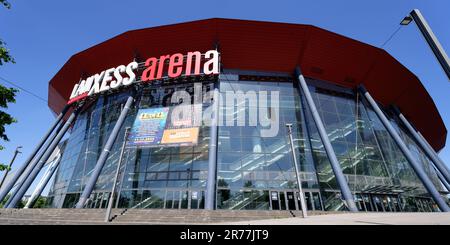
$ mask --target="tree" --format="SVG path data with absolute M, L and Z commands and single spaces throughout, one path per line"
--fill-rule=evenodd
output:
M 45 197 L 39 196 L 37 200 L 36 200 L 34 205 L 33 208 L 42 208 L 46 207 L 47 198 Z
M 4 201 L 0 202 L 0 208 L 3 208 L 6 203 L 11 196 L 11 194 L 9 194 L 2 200 Z M 24 207 L 26 203 L 25 202 L 21 200 L 16 206 L 18 208 L 22 208 Z
M 4 87 L 5 86 L 0 85 L 0 139 L 6 141 L 10 141 L 6 134 L 5 126 L 12 124 L 17 121 L 13 117 L 1 109 L 8 109 L 8 103 L 15 103 L 15 96 L 18 91 L 17 89 Z M 0 66 L 7 63 L 15 63 L 14 59 L 11 56 L 8 49 L 6 47 L 4 42 L 0 38 Z M 5 0 L 0 0 L 0 4 L 9 9 L 11 6 L 9 2 Z M 6 170 L 8 167 L 0 162 L 0 171 Z M 0 151 L 4 147 L 0 145 Z

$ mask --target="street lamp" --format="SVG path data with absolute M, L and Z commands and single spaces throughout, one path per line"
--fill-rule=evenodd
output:
M 292 131 L 292 124 L 290 123 L 286 124 L 286 125 L 288 132 L 289 140 L 291 148 L 292 156 L 293 156 L 294 164 L 296 175 L 297 182 L 299 194 L 301 205 L 302 214 L 303 218 L 306 218 L 307 216 L 307 209 L 305 200 L 304 195 L 302 190 L 302 186 L 301 182 L 300 173 L 298 168 L 297 159 L 295 154 L 295 150 L 293 142 Z
M 433 32 L 431 28 L 421 13 L 418 9 L 414 9 L 414 10 L 400 22 L 400 25 L 407 25 L 414 20 L 414 21 L 424 37 L 444 71 L 450 81 L 450 60 L 442 46 Z
M 106 211 L 105 222 L 110 222 L 111 220 L 110 215 L 111 217 L 111 211 L 114 199 L 114 194 L 116 190 L 116 187 L 120 170 L 122 163 L 125 148 L 127 141 L 127 140 L 129 133 L 130 127 L 126 127 L 124 135 L 123 142 L 121 150 L 119 157 L 116 171 L 110 196 L 109 197 L 107 209 Z
M 408 16 L 404 17 L 404 18 L 400 23 L 400 25 L 408 25 L 412 20 L 413 19 L 409 16 Z
M 3 184 L 7 176 L 11 169 L 13 162 L 14 162 L 17 155 L 18 154 L 23 152 L 18 151 L 20 150 L 18 149 L 22 148 L 22 146 L 18 146 L 17 148 L 16 146 L 16 149 L 14 153 L 14 155 L 4 175 L 0 183 L 0 189 Z

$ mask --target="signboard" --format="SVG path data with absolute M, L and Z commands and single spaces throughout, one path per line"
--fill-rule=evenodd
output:
M 80 81 L 74 85 L 69 100 L 67 104 L 71 104 L 91 96 L 130 85 L 139 80 L 144 83 L 148 83 L 154 80 L 159 80 L 163 78 L 176 78 L 182 76 L 196 76 L 201 74 L 210 75 L 219 73 L 219 53 L 215 50 L 209 50 L 203 54 L 198 51 L 190 52 L 186 54 L 177 53 L 170 55 L 163 55 L 159 57 L 151 57 L 147 59 L 143 65 L 144 69 L 141 74 L 137 74 L 139 65 L 135 60 L 126 65 L 121 65 L 106 70 Z
M 127 145 L 129 147 L 143 147 L 176 146 L 183 146 L 196 145 L 198 142 L 199 128 L 188 124 L 191 127 L 173 127 L 173 122 L 172 124 L 168 122 L 171 110 L 168 106 L 163 108 L 157 108 L 141 109 L 139 110 L 128 138 Z
M 128 139 L 127 146 L 156 146 L 160 144 L 166 124 L 169 108 L 164 108 L 140 109 L 138 112 L 129 136 Z
M 197 143 L 199 130 L 198 126 L 194 128 L 186 128 L 172 129 L 168 129 L 164 130 L 163 137 L 161 141 L 161 144 L 182 145 L 196 145 Z

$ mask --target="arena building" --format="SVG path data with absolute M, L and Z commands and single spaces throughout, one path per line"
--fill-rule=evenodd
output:
M 448 170 L 436 154 L 445 145 L 447 130 L 432 99 L 418 78 L 384 50 L 310 25 L 224 19 L 203 20 L 129 31 L 73 55 L 49 82 L 49 108 L 63 119 L 55 126 L 60 132 L 66 128 L 70 133 L 51 183 L 48 206 L 55 208 L 106 208 L 114 187 L 113 207 L 123 208 L 266 210 L 300 210 L 301 204 L 299 190 L 303 192 L 307 210 L 341 210 L 383 212 L 448 211 Z M 287 124 L 291 125 L 293 144 L 291 149 Z

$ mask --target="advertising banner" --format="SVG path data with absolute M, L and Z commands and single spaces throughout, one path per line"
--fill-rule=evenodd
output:
M 163 134 L 163 137 L 161 141 L 161 144 L 179 145 L 184 145 L 197 144 L 199 129 L 198 127 L 194 128 L 188 128 L 170 129 L 166 129 Z
M 161 142 L 162 136 L 166 125 L 167 117 L 169 112 L 169 108 L 152 108 L 150 109 L 139 109 L 128 139 L 127 146 L 158 146 Z
M 159 108 L 139 109 L 135 120 L 129 135 L 127 145 L 129 147 L 159 147 L 164 146 L 168 147 L 173 146 L 183 146 L 196 145 L 198 140 L 199 131 L 199 127 L 192 127 L 192 119 L 190 118 L 183 120 L 171 117 L 172 110 L 168 106 L 163 108 Z M 168 121 L 175 121 L 171 123 Z

